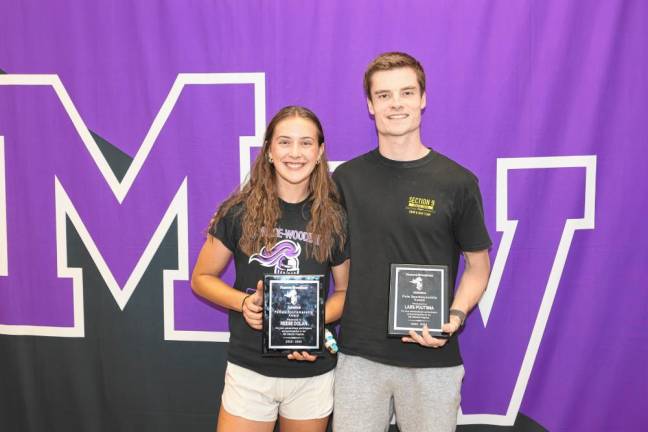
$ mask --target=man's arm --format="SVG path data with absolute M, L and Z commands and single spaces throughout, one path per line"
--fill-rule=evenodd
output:
M 490 272 L 490 261 L 488 250 L 483 250 L 474 252 L 464 252 L 465 267 L 455 294 L 453 302 L 450 309 L 457 310 L 466 315 L 471 311 L 478 302 L 486 288 Z M 444 346 L 448 339 L 435 338 L 431 336 L 425 327 L 420 335 L 414 331 L 410 331 L 410 336 L 402 338 L 403 342 L 418 343 L 424 346 L 436 348 Z M 462 323 L 462 319 L 455 314 L 449 316 L 449 322 L 443 325 L 442 330 L 450 335 L 454 334 L 458 330 Z
M 464 252 L 465 266 L 460 282 L 455 294 L 454 300 L 450 309 L 458 310 L 462 312 L 466 315 L 471 311 L 478 302 L 487 287 L 490 271 L 490 260 L 488 250 L 473 252 Z M 455 315 L 450 315 L 450 322 L 443 327 L 444 332 L 453 333 L 457 330 L 462 323 L 461 319 Z

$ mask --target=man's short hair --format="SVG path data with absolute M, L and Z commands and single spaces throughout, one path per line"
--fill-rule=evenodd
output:
M 364 79 L 364 90 L 367 98 L 371 99 L 371 79 L 374 73 L 380 71 L 386 71 L 401 68 L 412 68 L 416 74 L 421 93 L 425 93 L 425 85 L 426 79 L 424 70 L 418 60 L 408 54 L 400 52 L 388 52 L 379 55 L 369 64 L 365 72 Z

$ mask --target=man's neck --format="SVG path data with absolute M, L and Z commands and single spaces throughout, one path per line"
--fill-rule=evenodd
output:
M 430 150 L 421 143 L 420 135 L 411 134 L 409 135 L 394 137 L 396 136 L 383 136 L 379 135 L 379 150 L 380 154 L 388 159 L 398 161 L 410 161 L 419 159 L 427 155 Z

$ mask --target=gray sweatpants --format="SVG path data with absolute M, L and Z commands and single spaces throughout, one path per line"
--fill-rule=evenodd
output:
M 397 424 L 401 432 L 447 432 L 455 430 L 460 399 L 460 390 L 464 372 L 463 366 L 440 368 L 411 368 L 386 365 L 357 356 L 346 355 L 340 352 L 336 369 L 333 428 L 334 432 L 382 432 L 388 430 L 392 412 L 395 411 Z

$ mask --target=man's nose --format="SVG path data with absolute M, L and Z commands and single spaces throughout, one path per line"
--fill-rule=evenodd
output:
M 391 100 L 391 107 L 395 109 L 399 109 L 402 108 L 402 101 L 399 95 L 395 95 Z

